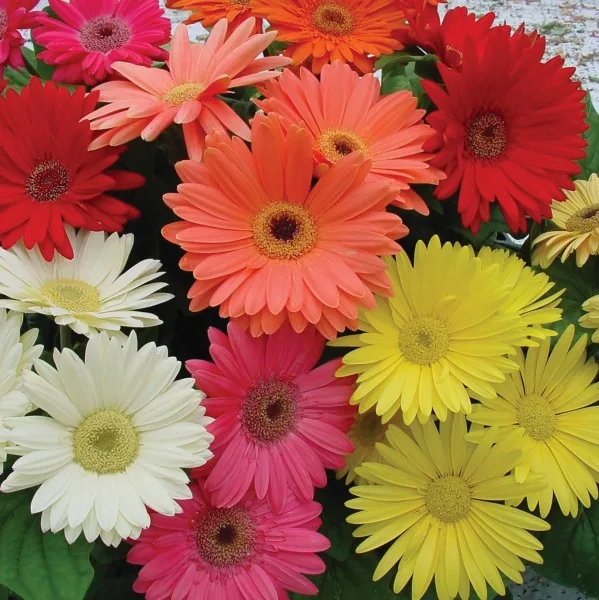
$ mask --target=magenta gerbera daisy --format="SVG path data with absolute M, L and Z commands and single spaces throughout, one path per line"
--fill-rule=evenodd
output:
M 353 378 L 335 378 L 334 373 L 342 365 L 339 359 L 314 368 L 324 349 L 324 338 L 311 326 L 298 335 L 288 324 L 272 335 L 255 338 L 235 324 L 229 323 L 227 335 L 215 329 L 209 329 L 211 362 L 196 360 L 188 361 L 187 366 L 199 386 L 208 396 L 204 403 L 208 415 L 216 418 L 209 428 L 215 439 L 211 448 L 215 456 L 206 484 L 216 506 L 227 507 L 235 505 L 252 486 L 259 499 L 266 498 L 271 508 L 279 514 L 283 509 L 288 489 L 303 502 L 313 499 L 314 486 L 325 487 L 327 479 L 325 468 L 338 469 L 344 466 L 344 457 L 353 451 L 353 445 L 347 434 L 354 420 L 355 408 L 348 403 L 353 390 Z
M 149 528 L 143 532 L 128 556 L 128 561 L 143 566 L 134 585 L 134 591 L 145 594 L 147 600 L 274 600 L 287 598 L 286 590 L 303 594 L 317 594 L 317 588 L 303 574 L 320 574 L 326 567 L 316 553 L 330 548 L 329 540 L 316 531 L 320 524 L 321 506 L 315 502 L 301 503 L 291 496 L 286 497 L 279 515 L 273 513 L 266 502 L 249 494 L 229 508 L 218 508 L 201 481 L 191 486 L 193 498 L 179 502 L 183 512 L 172 517 L 154 514 Z
M 71 0 L 67 2 L 60 0 L 49 0 L 49 4 L 57 17 L 45 15 L 39 18 L 40 25 L 33 32 L 35 41 L 46 48 L 39 56 L 44 62 L 56 66 L 53 80 L 74 84 L 82 83 L 94 85 L 104 80 L 113 73 L 112 64 L 117 61 L 148 66 L 155 60 L 164 60 L 169 54 L 159 46 L 169 43 L 171 26 L 157 0 Z
M 21 47 L 24 43 L 24 39 L 18 29 L 31 29 L 37 22 L 38 17 L 44 13 L 32 10 L 37 4 L 39 0 L 0 0 L 0 77 L 5 66 L 8 65 L 16 69 L 24 67 L 24 63 L 21 51 Z

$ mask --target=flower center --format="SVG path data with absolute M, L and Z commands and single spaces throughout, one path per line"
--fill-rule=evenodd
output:
M 334 128 L 324 130 L 321 134 L 318 140 L 318 149 L 328 160 L 334 163 L 347 155 L 359 150 L 365 153 L 368 153 L 368 148 L 358 135 L 352 132 Z
M 255 546 L 256 530 L 255 524 L 248 514 L 239 505 L 231 508 L 220 508 L 212 509 L 197 521 L 195 527 L 195 541 L 198 554 L 209 564 L 220 567 L 229 567 L 240 563 L 249 558 L 252 554 Z
M 205 87 L 203 84 L 197 83 L 187 83 L 176 86 L 162 96 L 162 101 L 175 105 L 181 105 L 186 101 L 195 99 L 204 91 Z
M 449 66 L 453 67 L 457 67 L 461 65 L 463 61 L 463 53 L 459 50 L 448 44 L 445 49 L 445 61 Z
M 87 417 L 73 433 L 74 460 L 87 471 L 103 474 L 108 474 L 124 472 L 137 458 L 140 444 L 138 435 L 129 417 L 115 410 L 104 410 Z
M 547 400 L 541 396 L 537 395 L 525 396 L 519 400 L 517 413 L 519 424 L 524 428 L 527 435 L 535 441 L 543 442 L 551 438 L 556 430 L 556 417 L 555 412 Z
M 294 425 L 297 412 L 298 389 L 294 383 L 272 378 L 262 381 L 250 389 L 243 403 L 241 420 L 247 432 L 258 441 L 267 443 L 279 441 L 289 433 Z
M 425 505 L 430 514 L 445 523 L 452 523 L 460 520 L 466 516 L 470 510 L 471 498 L 470 488 L 465 480 L 461 477 L 450 475 L 441 477 L 432 481 L 428 486 L 425 495 Z
M 97 312 L 102 306 L 99 292 L 97 288 L 85 282 L 79 280 L 64 278 L 51 280 L 42 285 L 40 290 L 41 294 L 51 301 L 54 305 L 74 313 L 90 313 Z
M 599 204 L 595 204 L 577 211 L 566 221 L 566 230 L 574 232 L 580 232 L 587 233 L 592 231 L 599 226 Z
M 444 356 L 449 346 L 449 335 L 446 327 L 442 322 L 437 319 L 429 317 L 421 317 L 407 323 L 401 329 L 399 335 L 399 347 L 405 359 L 409 362 L 424 365 L 428 365 L 438 360 Z
M 471 154 L 480 159 L 491 159 L 499 157 L 507 147 L 507 128 L 504 120 L 499 114 L 488 112 L 474 116 L 467 127 L 466 148 Z
M 0 8 L 0 41 L 4 40 L 4 37 L 7 31 L 8 27 L 8 16 L 6 10 Z
M 381 419 L 375 412 L 368 412 L 364 414 L 358 414 L 356 417 L 355 428 L 356 436 L 364 445 L 370 445 L 383 439 L 388 426 L 382 424 Z
M 230 5 L 239 6 L 249 7 L 250 5 L 250 0 L 229 0 Z
M 317 7 L 313 15 L 313 24 L 317 29 L 323 33 L 339 36 L 351 33 L 354 28 L 354 20 L 350 11 L 344 6 L 334 3 L 327 2 L 322 4 Z
M 81 43 L 85 50 L 92 52 L 108 53 L 113 50 L 120 48 L 129 42 L 131 38 L 131 31 L 126 21 L 117 17 L 107 16 L 98 16 L 88 21 L 82 26 L 79 34 Z
M 274 202 L 264 207 L 256 216 L 253 221 L 252 226 L 256 246 L 263 254 L 273 259 L 286 260 L 297 259 L 314 248 L 317 240 L 317 230 L 314 218 L 306 209 L 299 205 L 285 202 Z
M 52 159 L 38 163 L 28 175 L 25 182 L 25 190 L 28 196 L 33 200 L 39 203 L 48 203 L 53 202 L 59 197 L 67 192 L 70 188 L 71 182 L 69 170 L 65 164 L 60 161 Z

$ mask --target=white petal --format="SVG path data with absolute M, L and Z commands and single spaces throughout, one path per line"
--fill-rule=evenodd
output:
M 68 512 L 68 520 L 69 526 L 74 527 L 81 525 L 92 511 L 97 497 L 99 482 L 99 477 L 97 473 L 85 472 L 84 476 L 79 478 L 71 488 L 70 493 L 70 500 Z

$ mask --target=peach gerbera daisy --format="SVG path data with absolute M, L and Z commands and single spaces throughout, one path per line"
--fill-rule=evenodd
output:
M 186 10 L 192 13 L 186 21 L 186 23 L 191 24 L 199 22 L 205 27 L 213 27 L 220 19 L 224 18 L 229 22 L 230 26 L 229 31 L 231 32 L 237 28 L 240 24 L 252 16 L 250 6 L 250 0 L 167 0 L 166 4 L 167 8 Z M 262 19 L 256 20 L 256 33 L 260 32 L 262 28 Z
M 334 163 L 353 151 L 360 150 L 372 160 L 372 168 L 367 180 L 390 180 L 401 190 L 395 202 L 403 208 L 415 209 L 422 214 L 428 214 L 428 208 L 422 199 L 410 188 L 410 184 L 435 183 L 446 177 L 441 171 L 427 164 L 434 155 L 423 152 L 423 145 L 435 135 L 434 131 L 422 121 L 425 111 L 417 109 L 417 100 L 410 92 L 402 91 L 380 97 L 380 81 L 370 73 L 361 78 L 347 65 L 337 61 L 324 67 L 319 81 L 312 73 L 302 67 L 300 77 L 287 69 L 279 80 L 268 82 L 264 90 L 266 99 L 256 103 L 267 113 L 275 112 L 281 116 L 281 122 L 285 128 L 303 122 L 312 139 L 315 159 L 321 168 Z
M 167 70 L 117 62 L 111 67 L 125 79 L 107 82 L 96 87 L 100 94 L 99 101 L 107 104 L 87 116 L 93 130 L 105 130 L 90 146 L 90 150 L 108 146 L 118 146 L 139 136 L 146 141 L 153 141 L 173 123 L 182 124 L 189 157 L 194 160 L 201 160 L 206 134 L 213 130 L 225 132 L 231 131 L 244 139 L 249 139 L 250 131 L 246 123 L 224 102 L 216 96 L 232 88 L 257 84 L 277 76 L 279 72 L 270 70 L 289 64 L 290 60 L 281 56 L 256 58 L 275 39 L 276 31 L 252 36 L 256 19 L 250 18 L 227 37 L 228 24 L 226 19 L 219 20 L 204 44 L 190 44 L 186 25 L 180 25 L 174 35 Z
M 163 199 L 183 221 L 167 225 L 163 230 L 164 237 L 187 251 L 180 264 L 182 269 L 192 271 L 196 280 L 189 293 L 192 311 L 220 305 L 220 316 L 234 318 L 254 335 L 275 333 L 287 320 L 299 333 L 312 323 L 330 340 L 347 327 L 356 328 L 358 307 L 375 308 L 374 292 L 390 295 L 391 284 L 379 255 L 393 255 L 402 248 L 393 240 L 407 235 L 407 229 L 397 215 L 386 212 L 387 205 L 397 196 L 398 188 L 380 179 L 365 182 L 371 163 L 361 152 L 355 152 L 334 164 L 316 184 L 312 186 L 313 165 L 311 137 L 305 128 L 293 125 L 285 136 L 279 118 L 258 114 L 252 122 L 252 151 L 239 139 L 216 133 L 208 136 L 204 162 L 184 161 L 176 166 L 183 183 L 176 194 L 166 194 Z
M 319 73 L 325 64 L 338 60 L 352 64 L 363 73 L 372 72 L 375 59 L 384 54 L 391 54 L 403 45 L 393 37 L 393 31 L 405 27 L 403 12 L 398 12 L 393 0 L 251 0 L 251 7 L 254 14 L 267 20 L 278 31 L 277 40 L 291 44 L 285 53 L 292 57 L 295 65 L 299 65 L 310 58 L 313 73 Z

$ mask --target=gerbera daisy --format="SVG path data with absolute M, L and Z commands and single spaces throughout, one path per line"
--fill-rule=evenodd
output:
M 198 360 L 188 361 L 186 366 L 194 377 L 198 386 L 206 391 L 208 398 L 205 402 L 207 414 L 216 419 L 209 429 L 215 438 L 212 448 L 215 458 L 206 485 L 216 506 L 234 506 L 252 487 L 259 499 L 267 498 L 270 508 L 279 514 L 283 508 L 288 489 L 303 502 L 313 499 L 314 486 L 325 487 L 327 479 L 325 468 L 338 469 L 344 465 L 344 456 L 352 452 L 354 447 L 346 434 L 352 424 L 355 411 L 348 403 L 353 390 L 353 378 L 336 380 L 334 373 L 340 366 L 340 360 L 331 361 L 315 368 L 324 348 L 324 338 L 311 327 L 298 335 L 287 325 L 270 336 L 254 338 L 231 322 L 228 326 L 228 336 L 215 329 L 209 329 L 210 353 L 215 363 Z
M 65 88 L 50 82 L 43 84 L 35 77 L 19 94 L 10 89 L 4 99 L 0 98 L 0 238 L 3 249 L 10 248 L 20 239 L 29 250 L 37 245 L 45 260 L 50 261 L 56 251 L 69 259 L 73 257 L 73 250 L 65 231 L 65 223 L 95 231 L 120 232 L 128 220 L 140 216 L 137 209 L 109 195 L 114 191 L 138 187 L 143 184 L 145 178 L 134 173 L 111 168 L 126 147 L 108 148 L 91 152 L 86 149 L 93 139 L 89 124 L 80 120 L 96 106 L 97 94 L 86 95 L 85 89 L 81 87 L 72 94 Z
M 143 566 L 133 587 L 136 592 L 145 593 L 147 600 L 189 599 L 196 598 L 231 600 L 283 599 L 288 597 L 286 590 L 302 594 L 317 594 L 317 587 L 303 574 L 319 574 L 325 570 L 324 562 L 315 554 L 329 549 L 330 542 L 316 531 L 320 524 L 321 506 L 314 502 L 300 503 L 292 497 L 286 498 L 282 513 L 275 516 L 265 502 L 250 494 L 229 508 L 218 508 L 201 481 L 191 487 L 193 498 L 181 503 L 183 513 L 172 517 L 152 514 L 152 525 L 141 536 L 128 555 L 128 561 Z
M 588 299 L 582 304 L 582 309 L 588 313 L 579 318 L 579 323 L 582 327 L 595 330 L 592 335 L 592 341 L 596 343 L 599 342 L 599 294 Z
M 36 374 L 27 370 L 23 375 L 24 388 L 29 400 L 49 416 L 25 416 L 5 420 L 11 429 L 8 451 L 22 456 L 13 464 L 13 471 L 0 487 L 2 492 L 12 492 L 41 485 L 34 495 L 31 505 L 32 514 L 42 513 L 41 530 L 56 532 L 64 530 L 67 541 L 72 544 L 82 532 L 89 543 L 99 537 L 108 545 L 118 545 L 122 538 L 138 538 L 142 528 L 149 527 L 150 519 L 146 506 L 162 514 L 173 515 L 182 511 L 176 501 L 192 497 L 187 484 L 189 480 L 183 469 L 199 466 L 211 457 L 208 447 L 213 438 L 204 428 L 212 421 L 201 404 L 204 394 L 194 389 L 192 379 L 176 380 L 181 364 L 168 354 L 167 348 L 150 343 L 139 349 L 134 331 L 123 345 L 103 333 L 90 339 L 86 346 L 84 362 L 70 349 L 53 352 L 55 368 L 40 360 L 35 363 Z
M 357 548 L 358 553 L 370 551 L 394 540 L 381 559 L 374 573 L 374 580 L 380 579 L 399 562 L 392 590 L 397 594 L 412 580 L 412 600 L 420 600 L 435 577 L 436 596 L 441 600 L 450 600 L 459 595 L 463 599 L 470 597 L 470 585 L 481 600 L 487 598 L 487 584 L 500 595 L 506 594 L 502 574 L 522 584 L 523 560 L 541 564 L 542 544 L 526 530 L 541 531 L 550 529 L 548 523 L 526 512 L 501 504 L 543 487 L 543 483 L 533 479 L 523 484 L 517 483 L 512 474 L 505 476 L 516 464 L 520 453 L 513 451 L 513 442 L 521 438 L 520 432 L 514 432 L 502 442 L 493 444 L 491 434 L 479 445 L 465 441 L 466 424 L 464 415 L 452 415 L 437 428 L 433 422 L 412 425 L 412 437 L 393 425 L 387 432 L 388 444 L 379 444 L 379 451 L 387 464 L 365 463 L 357 472 L 374 485 L 352 487 L 349 492 L 358 497 L 347 502 L 347 506 L 358 511 L 347 519 L 350 523 L 359 524 L 353 535 L 367 538 Z
M 566 201 L 551 203 L 552 215 L 551 220 L 558 230 L 545 232 L 536 237 L 532 243 L 533 250 L 532 259 L 533 264 L 538 264 L 544 269 L 548 268 L 560 254 L 562 264 L 574 253 L 576 256 L 576 265 L 581 268 L 587 261 L 589 256 L 599 254 L 599 178 L 596 174 L 592 174 L 588 181 L 578 180 L 574 182 L 575 191 L 565 191 Z
M 392 280 L 394 297 L 377 299 L 376 309 L 362 311 L 360 317 L 360 334 L 340 338 L 331 345 L 357 347 L 343 358 L 344 365 L 338 372 L 339 376 L 358 374 L 357 388 L 350 401 L 363 413 L 376 406 L 376 412 L 387 423 L 400 408 L 408 425 L 417 417 L 424 423 L 433 412 L 444 422 L 449 411 L 470 413 L 470 390 L 491 399 L 496 395 L 494 384 L 505 381 L 505 373 L 518 370 L 517 364 L 505 355 L 514 353 L 516 346 L 529 342 L 528 336 L 547 337 L 551 332 L 538 327 L 560 315 L 546 309 L 544 300 L 538 298 L 538 290 L 544 291 L 543 281 L 530 281 L 529 276 L 518 277 L 511 271 L 515 263 L 476 258 L 470 247 L 441 243 L 435 235 L 427 247 L 422 241 L 418 242 L 413 266 L 405 253 L 398 254 L 396 260 L 388 259 L 388 273 Z
M 316 162 L 322 167 L 333 164 L 353 151 L 363 151 L 373 162 L 367 181 L 378 179 L 393 182 L 401 191 L 395 202 L 401 207 L 414 209 L 423 214 L 428 214 L 428 208 L 422 199 L 409 187 L 413 184 L 435 183 L 444 178 L 443 173 L 427 164 L 434 156 L 424 152 L 422 147 L 434 134 L 433 130 L 421 121 L 426 111 L 417 109 L 417 99 L 406 90 L 380 97 L 380 82 L 370 73 L 361 78 L 349 66 L 337 61 L 332 65 L 325 65 L 319 80 L 303 67 L 299 77 L 288 68 L 278 80 L 269 82 L 264 88 L 265 99 L 257 102 L 258 106 L 268 113 L 274 112 L 280 115 L 284 129 L 303 123 L 312 140 Z
M 170 70 L 140 66 L 122 62 L 115 63 L 112 68 L 125 79 L 104 83 L 96 88 L 100 93 L 99 100 L 107 104 L 86 117 L 92 121 L 92 129 L 104 131 L 89 147 L 93 149 L 108 145 L 117 146 L 140 136 L 147 141 L 153 141 L 173 123 L 182 124 L 189 157 L 193 160 L 201 160 L 205 135 L 214 130 L 222 132 L 230 131 L 249 141 L 250 131 L 247 125 L 218 95 L 236 87 L 252 85 L 278 76 L 280 72 L 271 70 L 289 64 L 289 59 L 280 56 L 256 58 L 276 37 L 276 31 L 252 36 L 255 20 L 251 18 L 242 24 L 227 38 L 227 19 L 222 19 L 214 26 L 205 44 L 190 44 L 186 25 L 180 24 L 173 37 L 168 64 Z
M 360 71 L 364 73 L 372 72 L 375 59 L 383 54 L 390 54 L 403 46 L 393 37 L 392 32 L 404 24 L 403 13 L 396 10 L 393 0 L 305 0 L 251 0 L 251 7 L 254 14 L 267 20 L 278 31 L 277 40 L 291 44 L 285 53 L 292 58 L 294 65 L 299 65 L 310 58 L 312 71 L 319 74 L 325 64 L 338 60 L 352 64 Z
M 518 482 L 526 481 L 530 476 L 542 475 L 548 485 L 543 489 L 520 495 L 514 499 L 520 501 L 526 494 L 529 510 L 539 507 L 541 516 L 548 516 L 554 496 L 563 514 L 577 516 L 579 500 L 588 509 L 592 499 L 597 499 L 598 491 L 595 475 L 599 470 L 599 406 L 591 406 L 599 400 L 599 383 L 593 383 L 599 368 L 594 358 L 587 359 L 586 351 L 587 335 L 583 336 L 572 346 L 575 328 L 570 324 L 552 349 L 549 339 L 543 341 L 539 347 L 527 349 L 526 358 L 520 349 L 516 355 L 519 371 L 508 376 L 506 381 L 496 386 L 498 397 L 494 399 L 479 398 L 481 404 L 475 405 L 469 419 L 475 423 L 497 427 L 500 440 L 517 430 L 524 434 L 516 448 L 522 449 L 522 457 L 515 468 L 515 477 Z M 484 438 L 484 431 L 474 433 L 474 440 Z
M 77 333 L 90 336 L 104 329 L 112 335 L 118 335 L 122 327 L 148 327 L 163 323 L 154 314 L 141 310 L 170 300 L 174 296 L 159 291 L 168 284 L 154 281 L 162 275 L 160 261 L 147 259 L 123 271 L 133 246 L 133 234 L 121 236 L 114 234 L 107 237 L 104 233 L 81 230 L 77 233 L 68 226 L 65 233 L 74 249 L 74 257 L 71 261 L 59 256 L 50 263 L 44 261 L 37 250 L 28 251 L 20 241 L 9 251 L 0 249 L 0 294 L 7 298 L 0 299 L 0 306 L 26 313 L 38 313 L 52 317 L 58 325 L 68 326 Z
M 226 18 L 230 25 L 229 32 L 234 31 L 239 25 L 252 16 L 250 4 L 250 0 L 167 0 L 166 5 L 169 8 L 191 11 L 191 14 L 186 23 L 191 24 L 199 22 L 206 28 L 213 27 L 221 18 Z M 260 33 L 262 29 L 262 19 L 256 19 L 256 33 Z
M 543 63 L 545 40 L 541 35 L 533 40 L 522 31 L 511 34 L 510 27 L 495 27 L 487 36 L 482 51 L 472 39 L 467 39 L 463 53 L 461 69 L 453 70 L 442 64 L 437 65 L 447 90 L 432 81 L 422 80 L 422 86 L 439 109 L 428 116 L 428 121 L 439 134 L 436 145 L 439 151 L 431 164 L 444 170 L 447 177 L 436 189 L 437 198 L 447 199 L 459 190 L 458 208 L 464 225 L 476 232 L 482 221 L 489 221 L 491 203 L 497 201 L 509 227 L 514 231 L 526 231 L 526 217 L 530 216 L 536 221 L 551 217 L 551 201 L 565 199 L 563 189 L 575 189 L 570 177 L 582 170 L 577 161 L 585 156 L 583 132 L 587 127 L 585 123 L 584 92 L 577 81 L 571 80 L 575 68 L 563 68 L 564 60 L 559 55 Z
M 30 408 L 30 404 L 22 389 L 22 375 L 24 371 L 30 369 L 33 363 L 41 354 L 43 350 L 43 345 L 35 345 L 38 334 L 38 329 L 31 329 L 21 336 L 21 329 L 23 322 L 23 315 L 15 312 L 0 309 L 0 474 L 3 469 L 3 464 L 6 459 L 5 443 L 8 433 L 3 423 L 6 418 L 26 415 Z
M 390 294 L 390 282 L 385 272 L 385 263 L 376 255 L 396 253 L 401 249 L 393 239 L 406 236 L 407 230 L 399 217 L 384 210 L 399 190 L 382 180 L 363 182 L 371 166 L 362 153 L 356 152 L 339 161 L 312 187 L 313 162 L 311 137 L 304 128 L 292 126 L 284 136 L 278 116 L 267 118 L 259 113 L 253 120 L 251 153 L 241 140 L 222 135 L 210 136 L 204 164 L 187 161 L 178 164 L 177 169 L 183 183 L 176 194 L 166 194 L 163 199 L 183 221 L 167 225 L 163 230 L 164 236 L 187 251 L 180 264 L 182 269 L 192 271 L 196 280 L 189 293 L 192 311 L 220 305 L 220 316 L 236 318 L 255 335 L 274 332 L 287 320 L 299 333 L 312 322 L 325 337 L 332 338 L 347 327 L 355 327 L 359 307 L 374 307 L 373 291 Z
M 6 65 L 19 69 L 25 66 L 21 51 L 25 41 L 19 30 L 24 29 L 30 29 L 36 25 L 40 16 L 45 14 L 40 11 L 32 11 L 40 0 L 0 0 L 0 77 Z M 2 86 L 0 82 L 0 92 Z
M 168 53 L 160 47 L 170 41 L 171 24 L 156 0 L 49 0 L 49 4 L 56 16 L 43 15 L 39 19 L 39 25 L 33 32 L 34 40 L 45 48 L 38 57 L 48 64 L 56 66 L 53 76 L 54 81 L 77 84 L 95 85 L 113 73 L 112 64 L 117 61 L 149 66 L 154 61 L 167 59 Z

